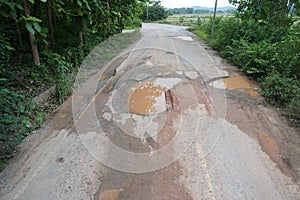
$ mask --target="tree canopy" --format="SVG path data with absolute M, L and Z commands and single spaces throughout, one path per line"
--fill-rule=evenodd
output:
M 33 60 L 36 65 L 40 65 L 39 56 L 39 51 L 45 48 L 63 47 L 60 45 L 66 45 L 66 42 L 60 43 L 60 38 L 69 37 L 72 35 L 77 37 L 77 44 L 83 45 L 86 31 L 89 30 L 96 32 L 104 38 L 116 33 L 121 32 L 125 24 L 136 23 L 140 23 L 138 18 L 142 11 L 142 5 L 146 2 L 134 0 L 77 0 L 73 1 L 67 0 L 18 0 L 14 1 L 10 0 L 4 0 L 0 2 L 0 24 L 4 31 L 11 31 L 19 41 L 19 47 L 23 47 L 27 43 L 26 30 L 29 37 L 29 41 L 32 51 Z M 73 29 L 72 33 L 61 30 L 67 27 Z M 76 45 L 76 42 L 68 45 Z
M 300 6 L 300 0 L 275 0 L 277 1 L 271 0 L 229 0 L 230 3 L 237 6 L 237 9 L 242 19 L 247 20 L 252 19 L 256 21 L 261 21 L 272 25 L 279 26 L 283 26 L 281 25 L 288 26 L 292 22 L 291 15 L 295 10 L 299 10 Z
M 156 21 L 166 19 L 169 15 L 170 13 L 161 5 L 161 1 L 153 1 L 147 0 L 146 4 L 144 4 L 143 9 L 142 20 L 145 21 Z

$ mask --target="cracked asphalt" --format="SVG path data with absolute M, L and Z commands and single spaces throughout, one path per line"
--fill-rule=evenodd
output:
M 298 148 L 289 154 L 285 154 L 276 139 L 272 139 L 274 135 L 265 134 L 263 138 L 268 138 L 269 143 L 258 139 L 257 134 L 281 132 L 274 124 L 283 127 L 288 127 L 273 110 L 269 111 L 261 105 L 262 97 L 253 94 L 258 86 L 247 81 L 247 87 L 230 87 L 224 79 L 237 74 L 232 66 L 225 64 L 220 57 L 211 54 L 210 50 L 193 34 L 187 31 L 186 27 L 156 24 L 143 24 L 142 38 L 79 87 L 44 126 L 26 140 L 22 147 L 24 151 L 21 158 L 10 164 L 1 175 L 1 199 L 95 199 L 103 200 L 126 199 L 158 199 L 296 199 L 300 199 L 297 170 L 292 170 L 299 167 L 297 160 Z M 282 162 L 281 155 L 288 155 L 293 162 L 288 166 Z M 268 147 L 277 147 L 277 151 L 267 152 Z M 271 124 L 270 116 L 274 119 L 276 123 Z M 288 128 L 291 134 L 298 131 Z M 253 90 L 250 94 L 246 90 Z M 250 114 L 253 109 L 257 111 Z

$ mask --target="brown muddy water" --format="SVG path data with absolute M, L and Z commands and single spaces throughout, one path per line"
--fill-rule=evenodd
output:
M 171 89 L 175 85 L 181 82 L 182 80 L 178 78 L 158 78 L 158 79 L 151 81 L 146 81 L 138 84 L 138 85 L 132 94 L 129 99 L 129 112 L 134 114 L 143 115 L 148 115 L 160 113 L 166 111 L 167 107 L 166 98 L 166 92 Z
M 163 111 L 164 111 L 166 107 L 165 96 L 165 92 L 166 88 L 159 85 L 157 86 L 150 83 L 149 83 L 138 88 L 134 91 L 129 100 L 129 111 L 132 113 L 142 115 L 148 115 Z
M 222 79 L 223 82 L 225 86 L 225 89 L 231 90 L 240 89 L 246 89 L 245 91 L 249 96 L 256 97 L 260 97 L 260 94 L 255 90 L 255 86 L 248 80 L 241 76 L 237 75 L 231 77 Z

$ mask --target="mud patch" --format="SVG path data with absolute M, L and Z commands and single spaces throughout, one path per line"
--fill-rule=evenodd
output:
M 248 89 L 247 91 L 246 89 L 246 93 L 250 96 L 253 97 L 257 97 L 258 98 L 262 96 L 255 90 L 253 89 Z
M 107 77 L 104 73 L 100 78 L 99 80 L 102 81 L 107 79 Z
M 223 83 L 224 83 L 226 89 L 231 90 L 244 88 L 242 89 L 252 89 L 251 84 L 250 82 L 241 76 L 237 76 L 239 75 L 223 79 Z
M 270 138 L 268 134 L 264 133 L 260 133 L 257 135 L 259 135 L 262 141 L 260 142 L 263 143 L 266 147 L 267 149 L 265 150 L 272 152 L 272 153 L 276 153 L 278 154 L 280 153 L 278 145 L 275 142 L 275 141 Z
M 237 76 L 231 76 L 233 77 L 226 78 L 222 80 L 224 84 L 225 88 L 226 89 L 231 90 L 242 89 L 246 89 L 245 92 L 247 94 L 252 97 L 261 97 L 259 93 L 255 90 L 257 90 L 254 84 L 250 81 L 239 75 L 235 75 Z
M 178 78 L 157 78 L 156 80 L 152 81 L 147 81 L 140 83 L 132 89 L 134 91 L 130 97 L 129 98 L 129 105 L 128 105 L 130 114 L 131 113 L 141 115 L 146 115 L 157 114 L 163 112 L 167 110 L 167 104 L 166 99 L 169 93 L 170 93 L 170 89 L 175 85 L 181 82 L 182 80 Z
M 258 86 L 255 83 L 248 80 L 242 76 L 238 75 L 233 76 L 228 78 L 225 78 L 211 82 L 209 85 L 215 88 L 221 89 L 232 90 L 236 90 L 243 89 L 244 92 L 249 95 L 249 96 L 258 98 L 261 97 L 259 93 L 257 91 Z
M 156 86 L 152 84 L 147 84 L 135 90 L 133 94 L 131 96 L 129 100 L 129 111 L 134 114 L 146 115 L 150 115 L 150 114 L 162 112 L 166 110 L 165 93 L 164 95 L 165 89 L 165 88 L 161 86 Z
M 119 194 L 124 190 L 122 189 L 116 189 L 114 190 L 104 191 L 99 198 L 99 200 L 118 200 L 119 198 Z

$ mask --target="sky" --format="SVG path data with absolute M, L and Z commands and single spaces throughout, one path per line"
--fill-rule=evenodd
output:
M 215 3 L 215 0 L 161 0 L 162 5 L 167 8 L 173 8 L 190 7 L 195 6 L 210 7 L 214 7 Z M 228 0 L 218 0 L 218 7 L 222 7 L 229 6 L 232 4 L 229 4 Z

